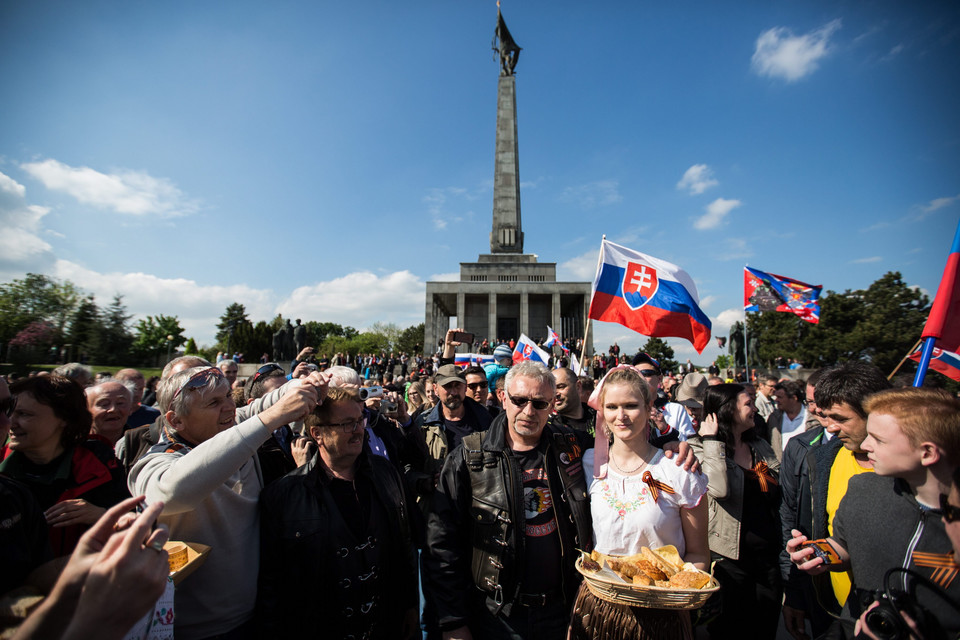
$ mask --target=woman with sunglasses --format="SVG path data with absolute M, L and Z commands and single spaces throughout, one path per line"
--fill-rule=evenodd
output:
M 755 404 L 744 386 L 737 384 L 721 384 L 706 388 L 703 405 L 704 419 L 700 426 L 699 435 L 688 440 L 702 463 L 709 479 L 710 549 L 715 560 L 714 573 L 722 588 L 713 600 L 719 599 L 720 614 L 707 625 L 712 638 L 748 637 L 753 638 L 772 638 L 776 636 L 781 606 L 782 589 L 778 557 L 781 549 L 779 463 L 772 446 L 757 435 L 754 429 Z
M 107 509 L 129 497 L 123 472 L 110 447 L 98 440 L 88 439 L 92 424 L 92 416 L 88 409 L 83 388 L 71 380 L 54 375 L 22 379 L 10 387 L 12 401 L 10 438 L 6 455 L 0 466 L 0 472 L 27 485 L 42 508 L 49 528 L 52 551 L 56 557 L 71 554 L 81 535 L 104 514 Z
M 595 548 L 601 553 L 622 556 L 640 553 L 642 547 L 656 548 L 674 545 L 683 559 L 706 571 L 709 566 L 709 549 L 707 540 L 706 477 L 702 474 L 687 471 L 649 442 L 649 419 L 654 397 L 644 377 L 633 366 L 625 365 L 610 371 L 591 398 L 590 405 L 597 409 L 597 441 L 591 467 L 589 451 L 585 458 L 585 470 L 593 469 L 590 492 Z M 616 640 L 655 639 L 688 639 L 693 637 L 690 616 L 685 612 L 642 608 L 608 603 L 593 596 L 583 585 L 574 606 L 571 633 L 572 639 L 612 638 Z M 617 635 L 605 635 L 614 629 Z

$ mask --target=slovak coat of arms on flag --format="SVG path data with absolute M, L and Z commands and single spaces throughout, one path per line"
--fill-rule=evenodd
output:
M 622 284 L 623 297 L 625 302 L 630 309 L 636 311 L 645 305 L 656 293 L 659 287 L 659 281 L 657 270 L 650 265 L 638 264 L 634 262 L 629 262 L 627 267 L 624 271 L 624 276 Z

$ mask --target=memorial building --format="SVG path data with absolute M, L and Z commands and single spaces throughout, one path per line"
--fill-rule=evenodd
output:
M 535 341 L 546 338 L 548 324 L 565 340 L 583 338 L 591 291 L 591 282 L 557 282 L 555 262 L 540 263 L 537 255 L 524 253 L 524 236 L 521 219 L 515 78 L 514 71 L 520 52 L 498 10 L 498 23 L 495 38 L 500 59 L 498 91 L 492 229 L 490 235 L 490 253 L 478 255 L 477 262 L 461 262 L 459 282 L 430 282 L 426 283 L 425 353 L 434 352 L 450 326 L 456 326 L 475 334 L 477 341 L 489 340 L 492 345 L 518 338 L 522 332 Z

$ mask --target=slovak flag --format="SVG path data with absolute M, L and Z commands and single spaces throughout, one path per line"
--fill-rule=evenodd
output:
M 514 363 L 524 360 L 531 360 L 540 362 L 546 366 L 550 357 L 548 353 L 539 347 L 525 334 L 521 333 L 520 337 L 516 344 L 512 357 Z
M 929 367 L 954 380 L 960 381 L 960 356 L 956 353 L 942 349 L 938 347 L 934 347 L 929 363 Z M 908 357 L 916 362 L 920 362 L 923 345 L 917 347 Z
M 711 322 L 699 307 L 698 292 L 692 279 L 684 270 L 673 264 L 610 242 L 604 239 L 602 243 L 599 268 L 594 283 L 588 319 L 617 323 L 649 337 L 680 337 L 691 341 L 699 354 L 708 346 L 711 333 Z
M 494 356 L 490 355 L 471 353 L 457 353 L 454 357 L 454 364 L 462 368 L 466 368 L 470 366 L 481 366 L 495 362 Z
M 559 335 L 547 324 L 548 333 L 548 337 L 543 346 L 547 347 L 551 347 L 555 344 L 561 348 L 565 352 L 569 353 L 571 351 L 563 343 Z

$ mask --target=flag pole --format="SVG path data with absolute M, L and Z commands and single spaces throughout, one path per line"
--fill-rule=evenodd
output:
M 580 363 L 581 373 L 585 367 L 585 360 L 587 353 L 588 338 L 591 325 L 591 321 L 589 315 L 589 306 L 586 313 L 584 335 L 580 358 Z M 598 254 L 598 260 L 596 273 L 599 273 L 603 252 L 603 243 L 606 237 L 604 233 L 602 236 L 601 250 Z M 592 305 L 592 294 L 591 296 L 590 305 Z
M 750 384 L 749 357 L 749 349 L 747 337 L 747 312 L 745 306 L 744 310 L 743 331 L 743 336 L 745 363 L 744 361 L 746 382 Z M 736 380 L 736 372 L 734 368 L 734 380 Z
M 922 338 L 921 337 L 902 359 L 895 368 L 888 376 L 887 380 L 892 380 L 893 377 L 898 371 L 910 356 L 917 348 L 922 342 Z

